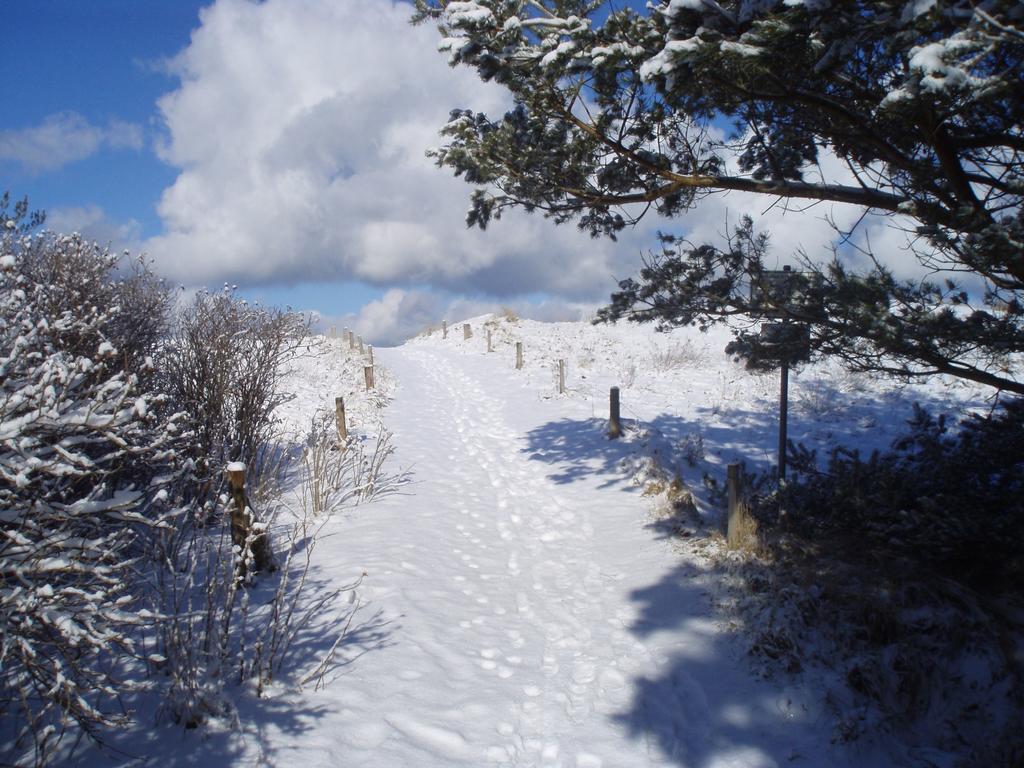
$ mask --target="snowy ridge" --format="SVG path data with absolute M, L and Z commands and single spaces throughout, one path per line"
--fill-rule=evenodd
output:
M 435 330 L 409 341 L 410 345 L 454 350 L 467 355 L 483 355 L 542 400 L 555 399 L 587 404 L 595 419 L 607 419 L 609 388 L 619 386 L 623 421 L 634 429 L 625 438 L 647 444 L 669 473 L 679 473 L 699 496 L 703 473 L 722 483 L 727 463 L 740 461 L 756 472 L 770 469 L 776 462 L 779 374 L 750 373 L 722 352 L 731 336 L 724 327 L 702 333 L 697 328 L 679 328 L 663 333 L 646 326 L 632 324 L 600 325 L 579 322 L 547 323 L 497 316 L 482 316 L 450 324 L 448 340 Z M 887 447 L 903 431 L 915 402 L 954 418 L 970 410 L 987 407 L 988 390 L 961 380 L 935 377 L 908 386 L 872 375 L 849 373 L 835 362 L 811 364 L 791 371 L 789 389 L 789 439 L 821 452 L 837 444 L 866 452 Z M 566 395 L 557 395 L 557 360 L 567 360 Z M 524 344 L 524 370 L 514 371 L 515 342 Z M 692 464 L 684 459 L 702 445 L 703 459 Z M 470 323 L 474 336 L 467 341 L 462 338 L 462 322 Z M 493 353 L 486 353 L 486 328 L 491 328 Z
M 287 375 L 286 387 L 295 398 L 278 411 L 286 437 L 300 442 L 308 434 L 311 422 L 317 413 L 335 414 L 335 397 L 343 397 L 349 427 L 353 433 L 365 436 L 373 436 L 383 424 L 382 412 L 397 385 L 390 373 L 375 361 L 374 370 L 375 389 L 368 391 L 365 386 L 364 367 L 370 365 L 369 352 L 361 354 L 342 339 L 310 336 L 305 348 L 294 361 Z

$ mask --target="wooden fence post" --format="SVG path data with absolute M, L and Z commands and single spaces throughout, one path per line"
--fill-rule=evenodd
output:
M 728 517 L 727 522 L 727 546 L 731 549 L 735 549 L 743 545 L 753 532 L 753 525 L 743 497 L 744 493 L 742 486 L 741 467 L 739 463 L 730 463 L 727 468 Z
M 358 346 L 359 352 L 360 354 L 364 354 L 364 349 L 363 340 L 361 336 L 357 336 L 358 342 Z
M 491 329 L 487 329 L 487 335 L 486 333 L 487 343 L 487 352 L 493 352 L 492 341 L 492 333 Z
M 349 349 L 355 349 L 355 337 L 354 332 L 350 330 L 348 333 Z
M 337 330 L 336 326 L 331 326 L 330 328 L 329 337 L 333 339 L 337 337 Z
M 364 366 L 364 371 L 365 385 L 367 390 L 370 390 L 374 388 L 374 369 L 372 365 L 368 366 Z
M 610 414 L 608 436 L 613 439 L 620 437 L 622 433 L 620 415 L 620 401 L 619 396 L 620 394 L 619 387 L 612 387 L 610 390 Z
M 470 324 L 467 323 L 463 324 L 463 329 L 464 339 L 466 340 L 470 339 L 472 335 L 471 328 Z
M 254 533 L 253 514 L 245 489 L 245 464 L 240 462 L 231 462 L 226 469 L 231 493 L 234 503 L 231 513 L 231 529 L 232 543 L 239 548 L 241 555 L 239 563 L 239 576 L 244 579 L 247 575 L 246 562 L 251 554 L 255 571 L 271 571 L 275 570 L 269 539 L 264 531 Z M 244 551 L 249 546 L 249 553 Z
M 369 344 L 368 348 L 369 362 L 372 367 L 374 363 L 373 346 Z
M 348 435 L 345 411 L 343 398 L 339 396 L 335 398 L 336 410 L 336 418 L 339 440 L 343 443 L 348 439 Z
M 518 371 L 523 368 L 523 342 L 516 342 L 516 362 L 515 366 Z
M 558 359 L 558 390 L 559 394 L 565 394 L 565 386 L 566 364 L 564 359 Z
M 447 321 L 443 319 L 442 324 L 442 330 L 443 334 L 442 338 L 446 340 L 448 333 L 447 325 Z

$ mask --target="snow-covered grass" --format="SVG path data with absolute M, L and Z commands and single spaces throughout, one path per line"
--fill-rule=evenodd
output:
M 461 321 L 423 335 L 396 349 L 377 350 L 376 391 L 365 392 L 362 358 L 341 341 L 312 337 L 285 380 L 293 399 L 278 411 L 296 460 L 305 452 L 306 469 L 285 486 L 284 506 L 331 508 L 330 475 L 340 469 L 330 445 L 335 396 L 343 396 L 353 444 L 372 457 L 383 426 L 395 451 L 382 471 L 411 481 L 366 505 L 336 509 L 327 516 L 320 542 L 304 571 L 316 597 L 358 581 L 348 598 L 318 607 L 291 658 L 259 693 L 250 685 L 231 686 L 232 708 L 206 721 L 200 735 L 171 728 L 132 731 L 114 745 L 134 754 L 159 755 L 163 765 L 534 766 L 589 766 L 952 765 L 982 754 L 974 743 L 957 744 L 943 733 L 969 740 L 987 732 L 981 720 L 1012 716 L 1010 678 L 998 689 L 989 684 L 998 659 L 977 643 L 928 672 L 923 658 L 908 667 L 905 683 L 892 664 L 931 631 L 952 629 L 959 614 L 906 616 L 876 599 L 892 571 L 858 576 L 842 560 L 816 570 L 779 571 L 768 550 L 726 551 L 721 533 L 723 483 L 728 462 L 743 461 L 749 474 L 770 470 L 774 460 L 778 378 L 750 374 L 723 356 L 724 336 L 683 330 L 657 335 L 648 327 L 539 322 L 488 316 L 469 319 L 474 337 L 464 341 Z M 986 406 L 984 391 L 938 379 L 910 388 L 820 365 L 795 372 L 791 385 L 791 437 L 825 454 L 829 447 L 884 448 L 902 431 L 916 401 L 951 415 Z M 970 721 L 950 729 L 959 702 L 925 695 L 933 681 L 961 661 L 960 686 L 977 685 L 961 708 L 976 704 Z M 833 630 L 859 622 L 878 631 L 899 630 L 892 642 L 857 645 Z M 620 386 L 626 431 L 620 440 L 607 439 L 608 394 Z M 567 392 L 557 392 L 557 360 L 567 361 Z M 285 508 L 272 532 L 280 543 L 289 518 Z M 515 342 L 525 346 L 525 366 L 515 370 Z M 909 702 L 915 707 L 903 721 L 889 715 Z M 855 616 L 875 603 L 877 616 Z M 320 441 L 306 437 L 318 425 Z

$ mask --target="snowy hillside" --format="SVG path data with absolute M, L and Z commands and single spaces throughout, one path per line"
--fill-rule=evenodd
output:
M 660 334 L 650 326 L 621 323 L 613 326 L 582 323 L 547 323 L 486 316 L 469 319 L 475 336 L 464 341 L 461 322 L 451 326 L 446 340 L 438 329 L 410 341 L 408 346 L 490 358 L 494 368 L 505 370 L 510 384 L 530 389 L 538 400 L 563 400 L 566 413 L 584 408 L 596 419 L 608 419 L 609 387 L 620 387 L 623 420 L 630 421 L 672 465 L 665 468 L 681 473 L 688 484 L 699 486 L 703 472 L 723 481 L 727 463 L 740 460 L 757 470 L 769 470 L 776 462 L 779 397 L 779 374 L 750 373 L 723 353 L 730 334 L 720 327 L 704 334 L 692 327 Z M 789 439 L 823 451 L 834 444 L 864 451 L 886 448 L 904 430 L 914 403 L 953 416 L 971 408 L 984 408 L 986 392 L 963 381 L 936 377 L 913 385 L 902 385 L 870 375 L 849 373 L 835 363 L 820 363 L 791 371 L 789 389 L 790 410 Z M 566 360 L 566 395 L 557 395 L 558 359 Z M 516 341 L 524 344 L 524 370 L 514 371 Z M 705 456 L 692 467 L 678 461 L 696 450 Z M 486 353 L 486 328 L 492 328 L 492 353 Z M 567 447 L 563 460 L 585 459 Z
M 367 394 L 361 375 L 365 360 L 339 340 L 317 339 L 288 376 L 295 398 L 281 415 L 298 439 L 317 409 L 333 412 L 335 396 L 344 396 L 353 434 L 368 440 L 382 422 L 394 433 L 391 471 L 408 470 L 412 481 L 384 500 L 336 511 L 314 556 L 313 579 L 324 587 L 364 580 L 350 600 L 303 638 L 300 658 L 311 664 L 330 651 L 332 632 L 348 624 L 347 634 L 322 685 L 297 687 L 301 669 L 283 675 L 262 702 L 251 689 L 238 690 L 235 711 L 197 733 L 169 728 L 133 735 L 118 746 L 164 765 L 440 766 L 731 766 L 932 764 L 895 738 L 865 738 L 850 745 L 835 741 L 837 718 L 827 671 L 763 678 L 747 653 L 748 642 L 732 615 L 723 612 L 721 514 L 701 477 L 720 479 L 731 460 L 767 469 L 774 461 L 777 377 L 749 375 L 722 355 L 725 338 L 686 331 L 655 335 L 649 327 L 554 324 L 486 317 L 469 319 L 473 338 L 463 340 L 462 323 L 415 338 L 399 348 L 376 351 L 378 390 Z M 888 445 L 915 401 L 952 411 L 983 405 L 979 392 L 938 381 L 913 390 L 814 366 L 793 377 L 791 436 L 809 444 L 847 443 L 868 448 Z M 662 525 L 665 484 L 677 471 L 696 494 L 697 514 L 682 526 L 700 535 L 678 536 L 680 528 Z M 627 434 L 616 442 L 605 437 L 609 389 L 619 385 Z M 557 393 L 557 360 L 567 360 L 566 394 Z M 524 368 L 514 369 L 516 341 L 524 343 Z M 494 352 L 485 348 L 489 328 Z

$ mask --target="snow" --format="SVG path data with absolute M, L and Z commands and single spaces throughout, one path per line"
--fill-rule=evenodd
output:
M 675 67 L 676 58 L 683 58 L 697 51 L 706 44 L 698 35 L 684 40 L 671 40 L 666 43 L 664 49 L 640 66 L 640 76 L 645 82 L 659 75 L 671 73 Z
M 550 51 L 541 58 L 540 65 L 543 67 L 549 67 L 558 60 L 570 54 L 576 50 L 577 46 L 575 42 L 571 41 L 563 41 L 558 44 L 556 48 Z
M 244 462 L 235 462 L 231 462 L 226 465 L 225 470 L 227 472 L 246 472 L 246 466 Z
M 722 53 L 731 53 L 745 57 L 756 57 L 761 55 L 765 52 L 763 48 L 743 43 L 737 43 L 729 41 L 723 41 L 720 46 Z
M 590 52 L 594 66 L 600 66 L 611 57 L 620 56 L 627 58 L 635 58 L 643 55 L 644 49 L 640 46 L 632 46 L 626 43 L 618 42 L 604 46 L 596 46 L 591 49 Z
M 445 9 L 450 23 L 454 26 L 460 25 L 479 26 L 493 24 L 495 20 L 491 10 L 474 2 L 449 2 Z
M 131 734 L 114 746 L 155 756 L 162 766 L 249 764 L 410 768 L 461 766 L 633 767 L 674 766 L 888 765 L 901 762 L 892 755 L 835 744 L 824 684 L 756 677 L 739 633 L 712 608 L 718 584 L 709 560 L 713 537 L 697 544 L 665 536 L 641 481 L 655 458 L 699 491 L 702 472 L 720 479 L 733 459 L 766 469 L 774 460 L 777 377 L 748 374 L 723 356 L 724 335 L 684 330 L 657 335 L 648 327 L 534 322 L 472 317 L 473 338 L 435 332 L 393 349 L 376 349 L 378 391 L 366 392 L 361 370 L 366 360 L 338 339 L 313 339 L 287 380 L 296 397 L 280 415 L 297 440 L 317 412 L 333 413 L 335 397 L 343 396 L 355 435 L 373 434 L 382 422 L 395 434 L 394 466 L 412 470 L 412 481 L 399 494 L 334 514 L 314 556 L 312 580 L 326 588 L 364 579 L 354 599 L 359 609 L 323 687 L 301 687 L 284 674 L 261 702 L 246 688 L 237 689 L 237 711 L 192 732 L 169 726 Z M 915 400 L 955 412 L 981 404 L 976 389 L 938 379 L 918 388 L 901 388 L 823 364 L 793 374 L 791 437 L 816 447 L 840 443 L 863 449 L 888 445 Z M 342 615 L 321 617 L 322 630 L 302 639 L 303 657 L 314 662 L 328 652 Z M 627 434 L 615 442 L 606 437 L 608 389 L 619 385 Z M 558 359 L 567 360 L 567 393 L 556 391 Z M 718 513 L 700 496 L 699 507 L 707 525 L 717 525 Z M 516 341 L 525 346 L 524 370 L 513 367 Z M 696 467 L 678 460 L 682 445 L 690 445 Z M 92 753 L 89 764 L 109 765 L 107 758 Z M 490 328 L 494 352 L 485 351 Z

